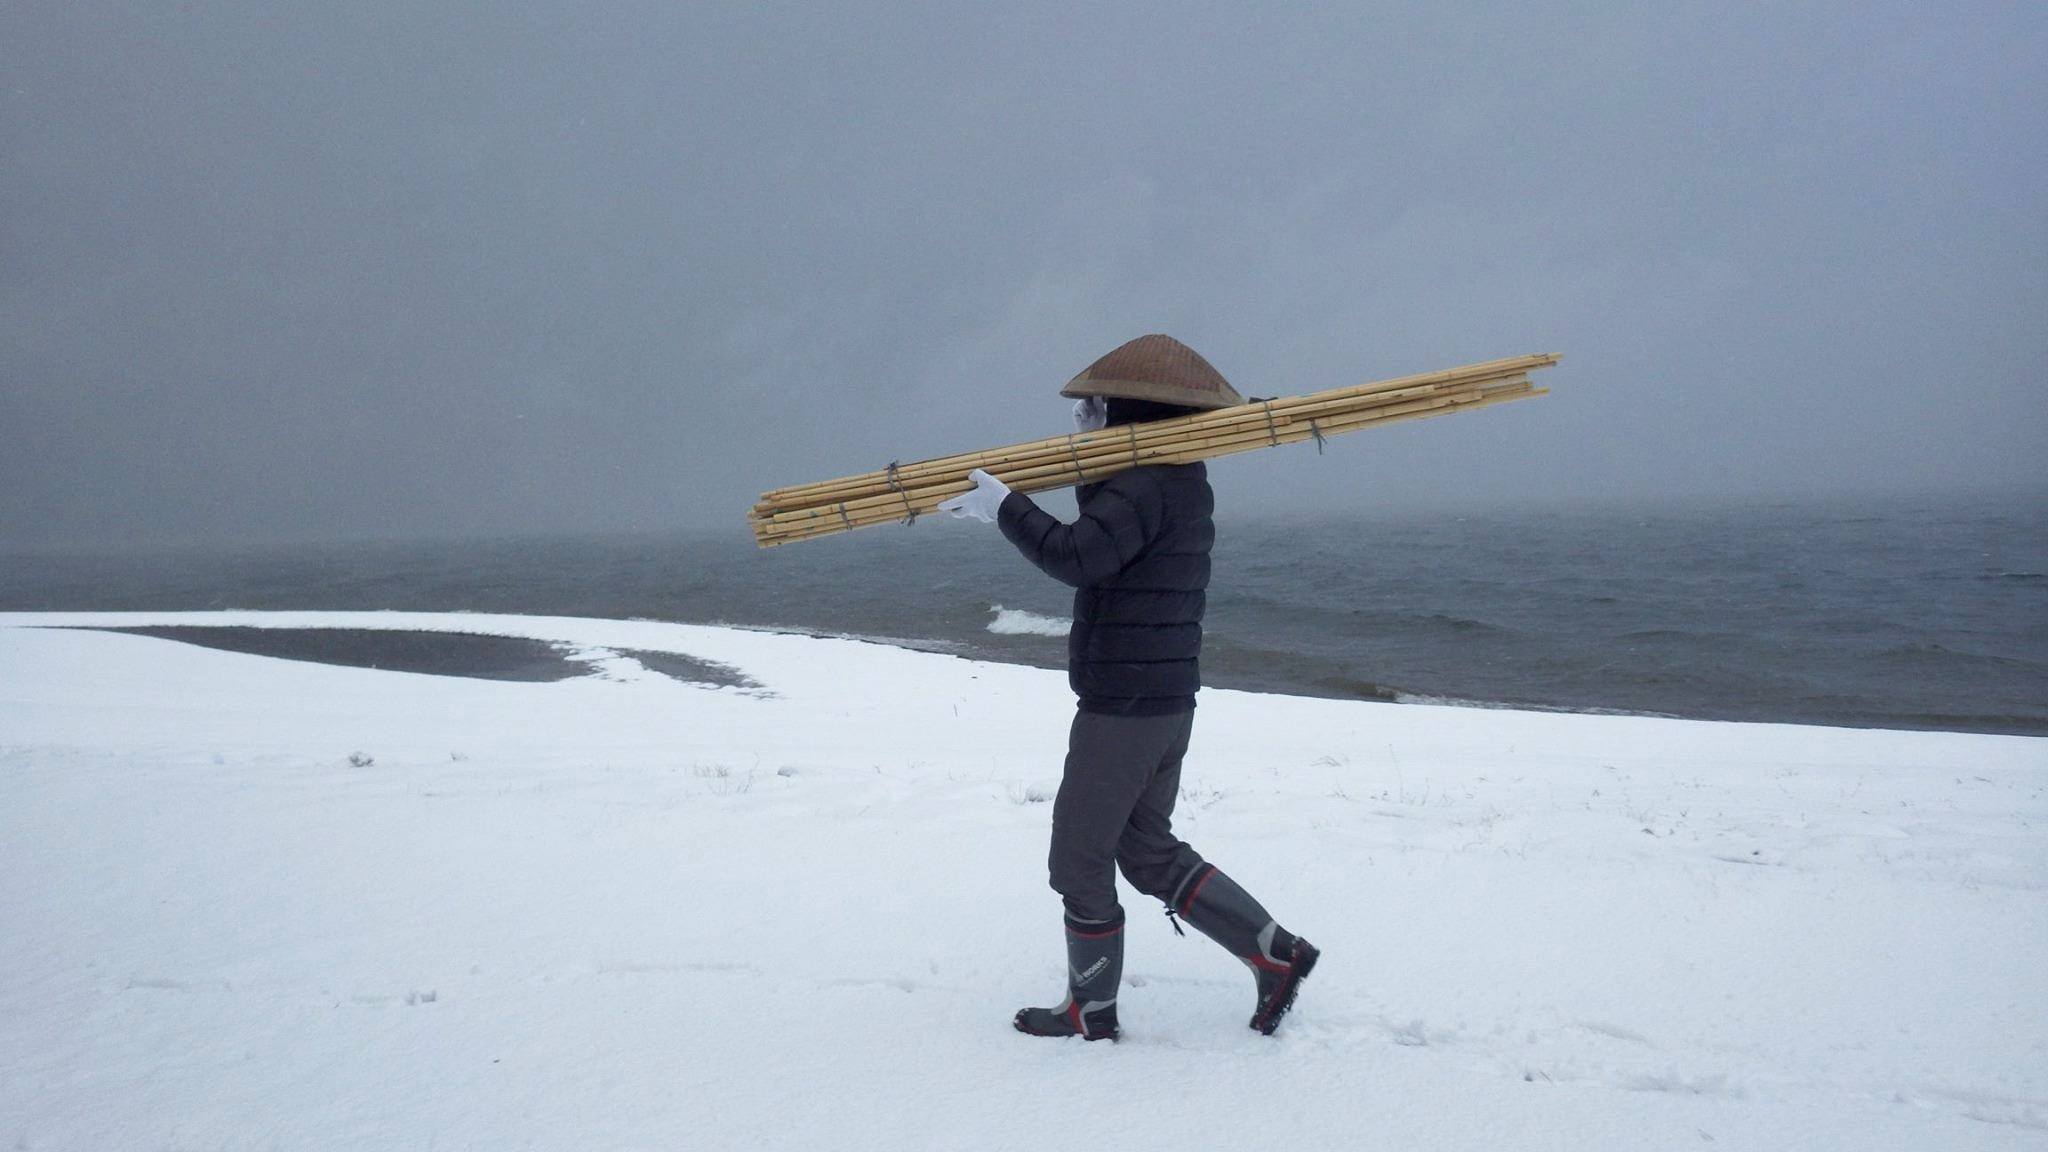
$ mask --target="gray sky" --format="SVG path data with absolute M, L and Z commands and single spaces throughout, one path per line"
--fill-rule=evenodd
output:
M 1803 496 L 2038 483 L 2048 451 L 2048 84 L 2048 8 L 2025 4 L 1338 5 L 1296 13 L 1265 5 L 717 5 L 556 3 L 126 4 L 33 2 L 11 8 L 0 36 L 0 545 L 733 527 L 760 489 L 1067 430 L 1060 383 L 1123 339 L 1164 330 L 1195 346 L 1247 394 L 1295 393 L 1531 351 L 1563 351 L 1546 400 L 1294 448 L 1217 465 L 1220 513 Z

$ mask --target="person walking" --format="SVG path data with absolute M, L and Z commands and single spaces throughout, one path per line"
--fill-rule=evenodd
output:
M 1162 900 L 1177 933 L 1183 919 L 1252 969 L 1257 997 L 1249 1026 L 1269 1036 L 1276 1030 L 1320 953 L 1306 941 L 1285 931 L 1248 892 L 1172 833 L 1171 818 L 1192 730 L 1213 530 L 1213 496 L 1203 463 L 1139 466 L 1077 489 L 1078 517 L 1065 525 L 982 469 L 969 473 L 974 489 L 939 506 L 955 516 L 996 523 L 1007 540 L 1042 572 L 1075 588 L 1069 642 L 1069 683 L 1079 700 L 1052 819 L 1049 884 L 1062 896 L 1068 968 L 1067 996 L 1056 1008 L 1026 1007 L 1014 1016 L 1015 1029 L 1032 1035 L 1115 1040 L 1125 918 L 1114 884 L 1118 869 L 1136 890 Z M 1244 403 L 1242 398 L 1204 358 L 1172 337 L 1154 334 L 1130 341 L 1099 359 L 1060 390 L 1075 403 L 1077 433 L 1140 423 Z

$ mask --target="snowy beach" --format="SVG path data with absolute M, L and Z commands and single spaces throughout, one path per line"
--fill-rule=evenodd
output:
M 0 613 L 0 1146 L 19 1149 L 518 1148 L 1121 1148 L 1993 1149 L 2048 1145 L 2048 739 L 1355 703 L 1210 689 L 1202 695 L 1176 825 L 1326 955 L 1277 1038 L 1250 1032 L 1251 978 L 1207 940 L 1176 938 L 1153 902 L 1133 894 L 1120 1044 L 1019 1037 L 1010 1012 L 1060 995 L 1059 900 L 1044 884 L 1045 839 L 1072 701 L 1060 672 L 844 640 L 697 626 L 552 617 L 350 612 Z M 448 631 L 549 642 L 589 673 L 548 683 L 477 679 L 293 661 L 91 629 L 175 626 Z

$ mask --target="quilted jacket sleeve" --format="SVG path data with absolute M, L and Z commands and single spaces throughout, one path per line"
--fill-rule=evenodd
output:
M 1164 495 L 1156 479 L 1141 469 L 1121 473 L 1087 491 L 1075 522 L 1064 525 L 1020 493 L 1012 492 L 1000 506 L 998 521 L 1001 531 L 1030 562 L 1052 577 L 1072 586 L 1085 587 L 1111 579 L 1138 558 L 1163 529 Z

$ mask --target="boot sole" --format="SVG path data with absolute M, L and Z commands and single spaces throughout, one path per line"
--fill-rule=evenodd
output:
M 1302 983 L 1313 972 L 1321 952 L 1305 941 L 1299 941 L 1289 978 L 1277 995 L 1272 1007 L 1252 1018 L 1249 1026 L 1263 1035 L 1273 1035 L 1292 1006 Z
M 1075 1031 L 1040 1031 L 1026 1026 L 1021 1011 L 1013 1020 L 1013 1028 L 1022 1034 L 1045 1038 L 1080 1038 L 1088 1041 L 1107 1040 L 1114 1042 L 1120 1039 L 1120 1028 L 1092 1034 Z

